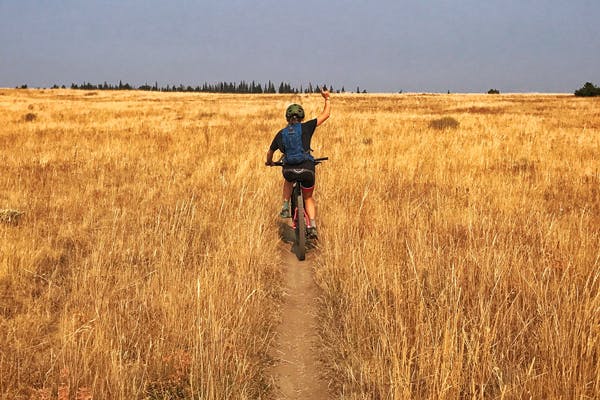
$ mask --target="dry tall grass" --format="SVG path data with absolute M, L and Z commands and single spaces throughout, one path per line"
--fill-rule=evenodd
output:
M 503 398 L 508 399 L 577 399 L 600 398 L 600 101 L 576 99 L 570 96 L 452 96 L 368 97 L 359 101 L 345 98 L 334 102 L 338 119 L 321 136 L 333 161 L 321 170 L 321 207 L 323 245 L 318 268 L 318 281 L 324 290 L 324 344 L 328 350 L 325 360 L 342 398 L 407 399 Z M 431 123 L 445 118 L 456 119 L 455 127 Z
M 0 224 L 0 392 L 4 399 L 75 397 L 90 392 L 95 399 L 255 398 L 264 394 L 269 383 L 263 372 L 273 324 L 279 279 L 275 218 L 276 202 L 271 201 L 274 187 L 262 184 L 265 129 L 272 132 L 278 124 L 274 115 L 257 119 L 244 98 L 153 94 L 2 90 L 0 96 L 1 119 L 0 142 L 0 208 L 14 208 L 25 212 L 18 225 Z
M 571 96 L 346 95 L 333 97 L 333 118 L 317 130 L 313 148 L 332 159 L 318 168 L 318 195 L 322 238 L 316 267 L 317 281 L 323 290 L 322 313 L 323 361 L 338 398 L 595 398 L 600 391 L 600 186 L 600 103 L 594 99 L 576 99 Z M 83 398 L 106 399 L 249 398 L 268 397 L 270 381 L 264 373 L 280 291 L 276 217 L 280 186 L 279 171 L 263 168 L 264 154 L 291 97 L 104 92 L 0 90 L 0 208 L 24 211 L 18 224 L 0 224 L 0 392 L 5 399 Z M 301 96 L 309 115 L 320 112 L 321 98 Z

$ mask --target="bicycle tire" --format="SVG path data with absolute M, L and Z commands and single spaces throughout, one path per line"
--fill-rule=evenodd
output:
M 297 192 L 296 188 L 294 183 L 294 185 L 290 201 L 290 205 L 291 219 L 292 223 L 294 223 L 295 214 L 297 211 Z M 293 227 L 295 232 L 296 227 L 295 224 Z M 294 244 L 296 243 L 295 241 Z
M 296 241 L 296 254 L 297 258 L 301 261 L 305 260 L 306 248 L 306 222 L 305 217 L 304 204 L 302 195 L 299 184 L 297 184 L 293 194 L 296 199 L 297 211 L 297 217 L 295 233 Z

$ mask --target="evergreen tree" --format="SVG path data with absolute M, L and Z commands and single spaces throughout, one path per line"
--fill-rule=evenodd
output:
M 267 86 L 266 94 L 267 93 L 272 94 L 276 93 L 275 87 L 273 83 L 269 79 Z

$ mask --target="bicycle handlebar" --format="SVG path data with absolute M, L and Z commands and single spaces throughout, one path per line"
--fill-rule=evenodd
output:
M 319 158 L 315 158 L 314 160 L 315 164 L 318 164 L 324 161 L 328 160 L 328 157 L 323 157 Z M 275 162 L 268 166 L 283 166 L 284 164 L 283 162 L 279 161 Z

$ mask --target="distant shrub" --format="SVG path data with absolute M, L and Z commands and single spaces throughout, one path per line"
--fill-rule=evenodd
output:
M 515 173 L 534 173 L 536 168 L 535 164 L 536 163 L 526 158 L 522 157 L 517 160 L 513 161 L 511 165 L 509 166 L 509 170 Z
M 439 119 L 433 120 L 429 123 L 429 127 L 438 130 L 453 129 L 457 128 L 460 124 L 455 118 L 449 117 L 444 117 Z
M 579 89 L 574 92 L 575 96 L 582 97 L 589 97 L 600 96 L 600 87 L 596 87 L 595 85 L 590 82 L 586 82 L 583 87 Z
M 490 94 L 500 94 L 500 91 L 497 89 L 489 89 L 487 93 Z
M 28 122 L 34 121 L 37 117 L 37 115 L 33 113 L 28 113 L 24 115 L 23 119 Z

